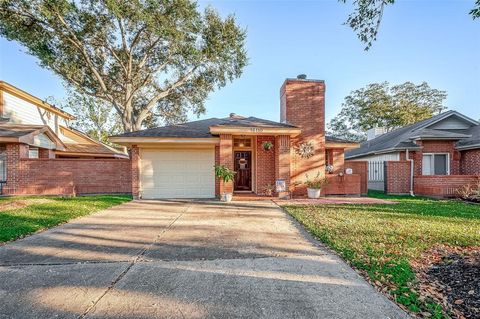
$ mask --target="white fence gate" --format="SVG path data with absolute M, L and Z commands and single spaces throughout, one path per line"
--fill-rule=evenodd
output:
M 384 168 L 385 162 L 383 161 L 369 161 L 368 166 L 368 189 L 379 190 L 384 191 Z

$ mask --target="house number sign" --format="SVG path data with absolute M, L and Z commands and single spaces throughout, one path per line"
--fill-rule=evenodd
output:
M 286 183 L 284 179 L 277 179 L 276 182 L 276 192 L 280 193 L 281 192 L 285 192 L 286 190 Z

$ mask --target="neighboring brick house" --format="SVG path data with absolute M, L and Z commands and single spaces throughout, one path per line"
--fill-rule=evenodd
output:
M 333 164 L 333 172 L 327 175 L 330 182 L 322 194 L 359 195 L 367 189 L 361 185 L 365 181 L 362 175 L 356 172 L 358 166 L 353 167 L 353 174 L 343 174 L 345 170 L 344 153 L 345 149 L 358 147 L 358 144 L 325 136 L 325 81 L 298 78 L 286 80 L 280 90 L 280 122 L 232 114 L 226 118 L 214 118 L 127 133 L 111 137 L 111 141 L 130 148 L 132 156 L 132 189 L 135 197 L 148 198 L 208 198 L 217 196 L 223 192 L 242 192 L 263 195 L 267 187 L 275 185 L 277 181 L 286 185 L 285 191 L 279 192 L 277 196 L 306 196 L 305 183 L 306 177 L 325 176 L 326 164 Z M 213 164 L 222 164 L 236 171 L 235 181 L 223 186 L 214 176 Z M 266 144 L 274 145 L 271 149 L 267 149 Z
M 455 194 L 456 189 L 475 180 L 480 174 L 480 126 L 478 122 L 456 111 L 448 111 L 422 121 L 380 135 L 365 142 L 358 148 L 346 152 L 346 158 L 353 161 L 357 160 L 373 162 L 385 162 L 384 188 L 387 193 L 411 193 L 436 196 L 450 196 Z
M 104 144 L 89 137 L 85 134 L 70 127 L 70 122 L 74 120 L 73 116 L 62 110 L 38 98 L 3 81 L 0 81 L 0 189 L 2 195 L 33 194 L 68 194 L 85 191 L 89 193 L 102 192 L 109 192 L 116 188 L 111 186 L 111 180 L 115 181 L 117 177 L 111 177 L 109 181 L 105 180 L 107 172 L 111 175 L 118 174 L 114 169 L 130 166 L 127 153 Z M 121 192 L 130 192 L 131 186 L 121 188 Z M 118 159 L 122 161 L 107 165 L 105 164 Z M 84 187 L 87 183 L 91 183 L 89 187 Z M 125 180 L 130 182 L 130 176 Z M 101 162 L 100 158 L 107 161 Z

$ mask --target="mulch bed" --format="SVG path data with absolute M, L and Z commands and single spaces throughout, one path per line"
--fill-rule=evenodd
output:
M 412 265 L 417 273 L 417 277 L 421 294 L 431 298 L 443 306 L 446 311 L 456 318 L 480 318 L 480 247 L 474 247 L 466 248 L 443 246 L 437 246 L 427 251 L 419 260 L 415 261 Z

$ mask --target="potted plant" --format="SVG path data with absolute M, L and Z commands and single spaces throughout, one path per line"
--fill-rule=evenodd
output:
M 268 151 L 272 149 L 273 147 L 273 143 L 270 141 L 264 141 L 262 144 L 263 149 L 266 151 Z
M 215 165 L 215 176 L 220 179 L 223 183 L 224 184 L 233 181 L 236 172 L 230 169 L 223 165 Z M 232 201 L 233 194 L 224 192 L 221 195 L 221 201 L 228 202 Z
M 314 199 L 319 198 L 321 193 L 321 189 L 328 184 L 328 179 L 325 177 L 320 177 L 320 172 L 318 172 L 318 173 L 314 179 L 310 180 L 308 176 L 308 174 L 306 174 L 306 181 L 305 183 L 307 187 L 307 194 L 308 198 L 312 198 Z
M 267 184 L 264 188 L 264 192 L 265 196 L 272 196 L 273 194 L 274 189 L 275 191 L 275 186 L 271 184 Z

